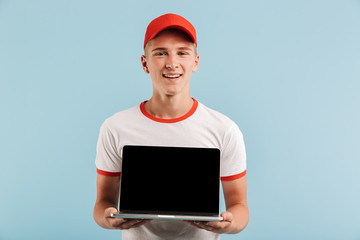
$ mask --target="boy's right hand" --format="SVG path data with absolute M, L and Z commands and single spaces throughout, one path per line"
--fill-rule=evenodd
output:
M 117 213 L 117 209 L 112 207 L 108 207 L 110 208 L 105 209 L 105 216 L 106 222 L 109 228 L 113 229 L 117 229 L 124 230 L 141 226 L 150 221 L 152 220 L 150 219 L 131 219 L 115 218 L 111 216 L 111 214 L 115 214 Z

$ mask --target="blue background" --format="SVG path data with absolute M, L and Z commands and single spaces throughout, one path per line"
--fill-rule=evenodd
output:
M 359 151 L 360 119 L 360 1 L 349 0 L 249 1 L 90 1 L 0 0 L 0 192 L 0 239 L 121 239 L 121 232 L 103 229 L 97 226 L 92 217 L 92 210 L 96 195 L 95 149 L 99 128 L 104 119 L 119 111 L 133 106 L 151 97 L 151 79 L 142 70 L 140 62 L 144 34 L 148 23 L 155 17 L 168 12 L 178 13 L 190 20 L 197 28 L 200 59 L 200 69 L 192 78 L 192 96 L 207 105 L 229 116 L 239 125 L 245 137 L 248 159 L 248 199 L 251 217 L 248 227 L 238 235 L 222 235 L 223 239 L 360 239 L 360 155 Z

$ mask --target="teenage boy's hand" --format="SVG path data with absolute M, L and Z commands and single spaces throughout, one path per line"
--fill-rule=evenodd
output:
M 152 220 L 150 219 L 129 219 L 117 218 L 111 217 L 111 214 L 113 214 L 117 213 L 117 209 L 112 207 L 105 209 L 105 216 L 106 222 L 109 228 L 114 229 L 126 230 L 127 229 L 138 227 Z
M 224 212 L 220 215 L 224 218 L 223 219 L 222 221 L 184 221 L 198 228 L 213 232 L 218 233 L 220 234 L 229 232 L 233 220 L 233 216 L 232 213 L 228 212 Z

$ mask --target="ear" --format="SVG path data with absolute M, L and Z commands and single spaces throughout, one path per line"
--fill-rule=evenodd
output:
M 193 70 L 191 71 L 196 72 L 198 70 L 199 64 L 199 56 L 198 54 L 195 58 Z
M 147 65 L 146 56 L 144 55 L 141 56 L 141 61 L 144 72 L 148 74 L 150 73 Z

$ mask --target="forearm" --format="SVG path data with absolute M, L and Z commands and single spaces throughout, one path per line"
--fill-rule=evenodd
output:
M 233 216 L 233 220 L 229 229 L 228 234 L 235 234 L 241 232 L 247 225 L 249 221 L 249 212 L 247 204 L 242 204 L 238 203 L 240 204 L 236 204 L 227 209 L 228 213 L 229 211 Z
M 120 177 L 111 177 L 98 174 L 97 177 L 97 196 L 94 208 L 93 215 L 94 219 L 98 225 L 104 228 L 113 228 L 110 223 L 109 218 L 111 213 L 116 213 L 117 211 L 118 200 L 119 192 L 119 187 Z

